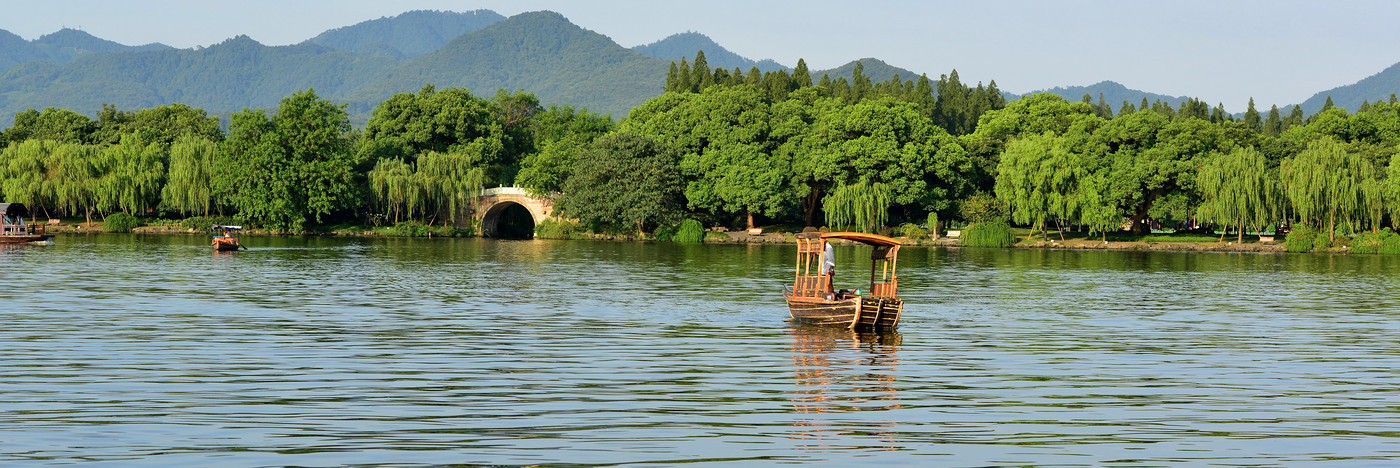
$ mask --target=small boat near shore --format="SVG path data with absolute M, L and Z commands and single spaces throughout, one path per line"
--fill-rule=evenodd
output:
M 22 203 L 0 203 L 0 243 L 7 244 L 39 243 L 48 241 L 54 235 L 47 234 L 45 225 L 26 224 L 25 218 L 30 216 L 28 209 Z
M 234 226 L 212 225 L 211 230 L 220 233 L 213 236 L 212 241 L 212 245 L 216 251 L 237 251 L 241 249 L 247 249 L 240 242 L 237 236 L 232 234 L 242 230 L 241 226 Z
M 895 271 L 900 241 L 889 237 L 855 232 L 840 232 L 818 233 L 802 233 L 797 236 L 798 248 L 795 279 L 793 284 L 784 288 L 783 294 L 793 323 L 843 327 L 855 330 L 891 329 L 897 326 L 902 311 L 903 301 L 897 297 L 897 277 Z M 832 281 L 834 265 L 829 242 L 836 239 L 848 240 L 872 246 L 871 284 L 868 290 L 834 290 Z

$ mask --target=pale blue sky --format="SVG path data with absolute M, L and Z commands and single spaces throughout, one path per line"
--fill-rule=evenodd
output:
M 679 2 L 658 1 L 482 0 L 252 0 L 230 1 L 186 0 L 64 0 L 26 1 L 0 0 L 0 27 L 30 40 L 66 26 L 80 28 L 96 36 L 130 45 L 159 42 L 178 47 L 206 46 L 243 33 L 268 46 L 298 43 L 328 29 L 416 9 L 453 10 L 489 9 L 506 16 L 534 10 L 557 10 L 579 26 L 607 35 L 625 47 L 653 42 L 676 32 L 694 31 L 706 34 L 729 50 L 753 59 L 771 58 L 790 66 L 801 56 L 814 69 L 831 68 L 860 57 L 874 57 L 935 78 L 955 67 L 965 81 L 996 80 L 1002 89 L 1017 92 L 1113 80 L 1135 89 L 1166 94 L 1196 96 L 1239 113 L 1252 95 L 1260 107 L 1298 103 L 1316 92 L 1360 80 L 1400 61 L 1400 2 L 1375 0 L 1285 1 L 947 1 L 711 0 Z

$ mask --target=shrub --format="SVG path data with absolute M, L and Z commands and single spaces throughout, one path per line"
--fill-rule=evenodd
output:
M 1309 226 L 1302 224 L 1294 224 L 1291 231 L 1288 234 L 1285 240 L 1285 247 L 1288 252 L 1307 252 L 1313 250 L 1315 242 L 1318 236 L 1316 230 Z
M 909 238 L 922 238 L 927 236 L 928 232 L 917 225 L 912 223 L 904 223 L 898 227 L 897 231 L 899 236 Z
M 537 238 L 546 239 L 577 239 L 585 237 L 578 223 L 564 220 L 546 219 L 536 226 L 535 233 Z
M 388 234 L 392 236 L 407 237 L 427 237 L 431 231 L 427 225 L 419 221 L 413 220 L 396 222 L 395 225 L 387 229 Z
M 134 216 L 124 213 L 115 213 L 105 218 L 103 222 L 103 229 L 108 232 L 129 233 L 135 228 L 140 225 L 140 221 Z
M 1356 253 L 1378 253 L 1385 237 L 1395 235 L 1387 228 L 1377 232 L 1364 232 L 1356 234 L 1351 240 L 1351 252 Z
M 1400 234 L 1398 234 L 1387 232 L 1389 235 L 1383 237 L 1377 252 L 1381 254 L 1400 255 Z
M 698 243 L 703 242 L 705 235 L 705 231 L 702 224 L 698 220 L 692 219 L 687 219 L 680 224 L 677 230 L 671 239 L 675 242 L 682 243 Z
M 978 223 L 966 229 L 962 235 L 962 243 L 967 246 L 988 247 L 1006 247 L 1015 244 L 1016 240 L 1011 227 L 1005 220 L 995 220 L 987 222 Z

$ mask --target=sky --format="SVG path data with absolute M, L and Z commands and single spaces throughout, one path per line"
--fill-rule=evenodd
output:
M 210 1 L 206 0 L 0 0 L 0 27 L 29 40 L 68 27 L 131 46 L 157 42 L 181 48 L 211 45 L 243 33 L 266 45 L 296 44 L 329 29 L 413 10 L 491 10 L 506 16 L 539 9 L 559 12 L 575 24 L 607 36 L 626 48 L 649 43 L 689 30 L 705 34 L 730 51 L 754 60 L 769 58 L 792 67 L 802 57 L 813 70 L 833 68 L 859 58 L 870 57 L 935 78 L 955 68 L 965 83 L 995 80 L 1001 89 L 1018 93 L 1111 80 L 1133 89 L 1169 95 L 1198 97 L 1211 104 L 1222 103 L 1232 112 L 1242 112 L 1252 96 L 1260 109 L 1298 103 L 1317 92 L 1358 81 L 1400 61 L 1400 2 L 1389 0 L 1298 1 L 1294 0 L 1066 1 L 713 0 L 681 2 L 653 0 L 279 0 Z

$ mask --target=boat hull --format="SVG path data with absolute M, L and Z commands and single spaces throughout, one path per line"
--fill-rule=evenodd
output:
M 54 237 L 53 235 L 45 234 L 39 234 L 35 235 L 18 235 L 0 236 L 0 244 L 13 244 L 32 243 L 45 242 Z
M 902 300 L 889 298 L 879 298 L 856 296 L 851 295 L 830 299 L 796 296 L 785 290 L 785 298 L 793 322 L 803 324 L 825 326 L 835 326 L 858 330 L 877 329 L 890 329 L 897 326 L 902 310 Z

